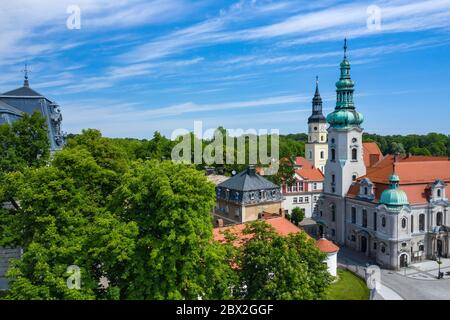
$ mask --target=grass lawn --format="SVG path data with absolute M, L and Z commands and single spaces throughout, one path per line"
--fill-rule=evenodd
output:
M 327 300 L 368 300 L 369 296 L 369 290 L 363 280 L 351 272 L 346 270 L 338 269 L 338 281 L 330 285 L 327 291 Z

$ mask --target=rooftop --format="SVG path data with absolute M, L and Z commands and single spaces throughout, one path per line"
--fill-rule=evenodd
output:
M 279 186 L 262 177 L 256 173 L 256 168 L 253 166 L 249 166 L 247 169 L 239 173 L 223 182 L 217 185 L 218 187 L 225 188 L 233 190 L 242 191 L 250 191 L 270 189 L 279 189 Z

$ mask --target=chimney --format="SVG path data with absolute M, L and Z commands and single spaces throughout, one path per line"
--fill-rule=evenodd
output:
M 256 176 L 256 169 L 255 165 L 249 165 L 247 169 L 247 174 L 251 176 Z
M 220 228 L 222 228 L 224 226 L 224 222 L 223 219 L 217 219 L 216 222 L 216 226 Z

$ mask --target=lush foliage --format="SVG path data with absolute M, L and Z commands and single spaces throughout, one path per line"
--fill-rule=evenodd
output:
M 258 221 L 247 225 L 245 232 L 254 236 L 242 246 L 238 257 L 239 273 L 241 283 L 246 289 L 242 291 L 242 297 L 246 299 L 281 299 L 286 300 L 321 299 L 325 297 L 326 290 L 331 281 L 331 277 L 324 262 L 326 255 L 317 248 L 314 241 L 303 232 L 296 233 L 285 237 L 278 235 L 269 225 L 262 221 Z
M 25 114 L 11 125 L 7 124 L 0 125 L 0 173 L 11 172 L 20 170 L 26 167 L 35 167 L 43 165 L 48 160 L 50 152 L 50 143 L 48 138 L 47 127 L 45 120 L 40 113 L 36 112 L 31 115 Z
M 402 136 L 400 135 L 382 136 L 375 134 L 371 134 L 365 133 L 363 136 L 364 142 L 377 142 L 383 154 L 397 154 L 395 153 L 403 154 L 410 153 L 414 155 L 437 156 L 450 156 L 450 136 L 436 133 L 430 133 L 426 135 L 410 135 Z
M 298 225 L 301 221 L 302 222 L 305 216 L 305 210 L 304 208 L 294 207 L 292 211 L 291 220 L 294 224 Z

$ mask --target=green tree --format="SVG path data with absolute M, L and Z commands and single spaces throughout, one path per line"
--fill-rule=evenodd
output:
M 243 286 L 242 297 L 246 299 L 268 300 L 292 300 L 321 299 L 325 297 L 325 291 L 331 281 L 331 277 L 324 262 L 326 255 L 318 250 L 313 240 L 308 238 L 306 234 L 302 232 L 284 237 L 277 234 L 272 227 L 261 220 L 248 225 L 244 232 L 254 236 L 244 244 L 239 260 L 241 282 Z
M 295 207 L 292 211 L 292 215 L 291 220 L 294 224 L 298 225 L 301 221 L 302 222 L 305 216 L 305 211 L 303 208 Z
M 118 298 L 117 291 L 126 276 L 127 267 L 133 254 L 138 229 L 134 222 L 123 222 L 106 210 L 98 200 L 104 194 L 101 186 L 96 186 L 109 176 L 108 170 L 101 167 L 85 149 L 67 149 L 56 154 L 53 162 L 48 166 L 7 174 L 3 183 L 0 187 L 0 203 L 15 198 L 16 205 L 11 208 L 2 208 L 0 215 L 1 227 L 0 246 L 21 246 L 24 252 L 22 258 L 13 262 L 8 274 L 11 281 L 8 299 L 81 299 Z M 70 289 L 67 285 L 67 268 L 72 265 L 78 265 L 81 271 L 81 290 Z M 99 288 L 99 282 L 102 275 L 109 280 L 109 288 Z
M 223 247 L 213 241 L 211 212 L 215 203 L 215 193 L 213 184 L 209 183 L 201 172 L 184 165 L 177 165 L 170 162 L 147 161 L 134 163 L 123 184 L 118 188 L 113 197 L 112 210 L 126 221 L 135 222 L 139 228 L 139 238 L 136 245 L 136 252 L 129 270 L 128 284 L 123 288 L 124 297 L 134 299 L 171 299 L 224 298 L 231 297 L 230 288 L 233 283 L 233 273 Z
M 48 137 L 48 131 L 46 121 L 39 112 L 35 112 L 31 116 L 23 113 L 23 117 L 11 124 L 6 124 L 0 125 L 0 173 L 11 172 L 20 170 L 26 167 L 38 167 L 44 165 L 48 160 L 50 153 L 50 143 Z
M 103 137 L 100 131 L 93 129 L 85 129 L 80 135 L 76 135 L 68 139 L 66 148 L 70 149 L 80 147 L 84 148 L 89 151 L 89 152 L 98 164 L 103 168 L 115 171 L 120 174 L 122 174 L 127 170 L 128 164 L 128 157 L 126 152 L 110 139 Z

